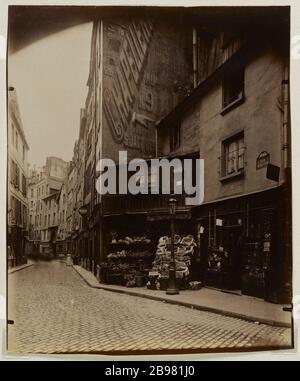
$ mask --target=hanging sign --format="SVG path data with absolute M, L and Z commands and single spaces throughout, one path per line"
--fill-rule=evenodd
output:
M 267 179 L 269 179 L 277 182 L 279 181 L 280 171 L 280 167 L 276 166 L 277 165 L 268 164 L 267 167 L 267 171 L 266 175 Z
M 266 151 L 262 151 L 258 156 L 256 160 L 256 169 L 260 169 L 267 166 L 269 164 L 270 160 L 270 154 Z

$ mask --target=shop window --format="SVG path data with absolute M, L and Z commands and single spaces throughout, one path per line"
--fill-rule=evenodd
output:
M 238 68 L 231 73 L 224 79 L 223 84 L 223 97 L 222 112 L 228 111 L 232 106 L 237 105 L 244 99 L 244 68 Z
M 222 142 L 222 154 L 221 161 L 222 159 L 221 168 L 221 180 L 226 179 L 232 177 L 236 175 L 240 175 L 244 173 L 244 154 L 245 150 L 244 141 L 244 133 L 242 132 Z
M 181 124 L 179 120 L 178 122 L 171 126 L 169 132 L 170 150 L 170 151 L 174 151 L 175 149 L 179 148 L 180 144 L 181 136 Z

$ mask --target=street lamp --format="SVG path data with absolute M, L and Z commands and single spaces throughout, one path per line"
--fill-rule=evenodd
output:
M 174 195 L 172 195 L 169 200 L 169 207 L 170 207 L 169 211 L 170 215 L 171 231 L 171 258 L 169 268 L 169 275 L 168 286 L 166 292 L 166 294 L 170 295 L 174 295 L 179 294 L 179 291 L 176 286 L 176 272 L 175 263 L 174 242 L 174 216 L 175 218 L 177 200 Z

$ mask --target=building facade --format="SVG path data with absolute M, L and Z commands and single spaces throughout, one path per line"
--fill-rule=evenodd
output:
M 7 234 L 8 256 L 8 267 L 11 267 L 23 264 L 27 262 L 26 251 L 28 231 L 28 196 L 27 192 L 28 170 L 28 152 L 29 148 L 24 131 L 17 99 L 16 91 L 13 87 L 9 87 L 8 92 L 8 124 L 7 137 L 8 145 L 7 178 L 7 222 L 8 230 Z
M 206 69 L 207 57 L 213 56 L 207 45 L 201 57 L 198 52 L 197 76 L 200 80 L 193 93 L 158 126 L 159 151 L 162 155 L 179 157 L 195 151 L 200 159 L 204 159 L 204 203 L 192 209 L 191 221 L 195 223 L 195 232 L 199 237 L 200 255 L 199 278 L 210 286 L 258 297 L 274 302 L 290 302 L 291 296 L 290 199 L 290 161 L 288 96 L 289 72 L 288 47 L 282 42 L 287 37 L 282 30 L 269 28 L 264 31 L 264 38 L 258 39 L 256 33 L 231 35 L 230 39 L 224 41 L 224 30 L 210 31 L 211 51 L 216 46 L 223 46 L 224 58 L 220 57 L 220 48 L 214 60 L 215 68 Z
M 82 152 L 84 152 L 84 182 L 82 204 L 77 204 L 77 209 L 81 211 L 81 236 L 79 254 L 85 266 L 96 273 L 96 266 L 106 258 L 106 244 L 111 230 L 123 220 L 118 228 L 125 230 L 132 225 L 125 222 L 127 210 L 141 209 L 144 205 L 144 200 L 135 202 L 137 209 L 128 203 L 133 201 L 127 198 L 110 197 L 110 195 L 100 196 L 96 190 L 96 181 L 98 176 L 97 163 L 102 158 L 110 158 L 118 163 L 119 151 L 126 150 L 129 160 L 138 157 L 154 157 L 156 153 L 155 125 L 162 118 L 183 98 L 181 87 L 188 88 L 192 86 L 186 51 L 188 31 L 174 22 L 153 20 L 145 18 L 123 18 L 111 20 L 100 20 L 94 22 L 91 44 L 90 71 L 87 84 L 89 89 L 85 105 L 85 126 L 82 130 Z M 140 218 L 136 215 L 131 218 L 139 231 L 141 224 L 136 221 Z M 118 219 L 114 218 L 118 215 L 122 216 Z
M 29 205 L 30 211 L 29 215 L 30 233 L 31 252 L 34 253 L 49 255 L 56 255 L 56 243 L 59 220 L 58 197 L 67 173 L 68 163 L 59 158 L 53 157 L 47 157 L 45 165 L 42 170 L 32 170 L 29 182 Z
M 147 18 L 127 18 L 111 21 L 107 19 L 94 22 L 91 44 L 90 69 L 85 107 L 81 114 L 79 138 L 74 147 L 74 153 L 65 187 L 67 249 L 82 265 L 96 274 L 106 260 L 116 236 L 122 237 L 147 236 L 146 240 L 156 242 L 160 236 L 169 234 L 169 195 L 155 194 L 122 194 L 122 178 L 118 184 L 119 195 L 97 194 L 96 183 L 100 172 L 99 159 L 113 159 L 120 166 L 119 151 L 126 151 L 127 159 L 140 158 L 148 160 L 152 158 L 204 159 L 204 199 L 202 205 L 192 206 L 186 204 L 185 195 L 178 195 L 175 228 L 176 234 L 197 236 L 197 260 L 194 265 L 193 278 L 203 281 L 206 285 L 236 293 L 260 297 L 273 302 L 291 302 L 291 219 L 290 190 L 289 71 L 287 26 L 279 19 L 276 28 L 263 21 L 257 22 L 255 32 L 251 26 L 254 20 L 233 23 L 223 17 L 219 23 L 203 21 L 198 14 L 193 20 L 193 25 Z

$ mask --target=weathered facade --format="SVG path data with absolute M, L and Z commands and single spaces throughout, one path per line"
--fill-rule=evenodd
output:
M 24 264 L 27 260 L 26 255 L 26 248 L 28 232 L 28 197 L 27 192 L 28 170 L 28 153 L 29 147 L 27 143 L 22 124 L 20 112 L 18 105 L 16 91 L 13 87 L 9 87 L 8 92 L 8 127 L 7 131 L 8 141 L 7 194 L 7 217 L 8 227 L 7 238 L 8 250 L 7 254 L 8 258 L 8 267 Z
M 83 226 L 82 259 L 85 266 L 96 272 L 96 265 L 106 258 L 106 243 L 109 232 L 115 223 L 124 225 L 123 216 L 126 220 L 126 211 L 144 210 L 146 198 L 133 200 L 130 196 L 116 197 L 109 195 L 101 196 L 96 192 L 97 164 L 101 158 L 110 158 L 118 162 L 119 151 L 126 150 L 129 159 L 140 157 L 154 157 L 156 153 L 155 125 L 162 118 L 182 99 L 183 95 L 179 87 L 183 85 L 188 88 L 192 86 L 186 51 L 189 35 L 189 29 L 182 33 L 182 27 L 174 22 L 164 22 L 147 18 L 122 18 L 111 20 L 100 20 L 94 23 L 91 46 L 90 71 L 88 82 L 89 90 L 85 105 L 86 117 L 84 136 L 85 167 L 84 184 Z M 137 214 L 131 219 L 140 230 L 141 224 Z M 153 202 L 153 208 L 157 207 L 161 201 L 156 198 Z M 164 209 L 168 208 L 167 200 L 163 200 Z M 121 214 L 119 222 L 114 217 Z M 141 221 L 145 223 L 145 215 Z M 130 224 L 124 223 L 128 229 Z
M 56 243 L 58 226 L 59 220 L 58 221 L 59 212 L 57 202 L 58 195 L 66 176 L 68 163 L 59 158 L 53 157 L 48 157 L 42 171 L 32 171 L 32 175 L 30 180 L 29 195 L 30 215 L 29 213 L 30 233 L 31 251 L 48 255 L 56 254 Z
M 289 72 L 288 49 L 282 43 L 282 31 L 265 29 L 264 38 L 258 40 L 255 33 L 243 35 L 243 45 L 240 38 L 231 39 L 232 46 L 240 48 L 232 49 L 230 57 L 224 49 L 224 58 L 217 56 L 215 69 L 202 69 L 201 62 L 205 65 L 208 59 L 198 57 L 197 69 L 201 80 L 189 99 L 186 100 L 165 119 L 158 128 L 159 151 L 163 155 L 181 156 L 191 152 L 198 152 L 198 157 L 204 160 L 204 201 L 202 205 L 193 208 L 192 215 L 199 237 L 201 263 L 199 267 L 199 277 L 209 285 L 264 298 L 274 302 L 290 302 L 291 292 L 291 254 L 289 245 L 290 231 L 287 199 L 290 199 L 290 184 L 288 92 Z M 175 128 L 180 130 L 177 147 L 172 147 L 172 138 Z M 215 49 L 216 40 L 212 39 L 211 51 Z M 274 34 L 278 37 L 274 44 Z
M 222 18 L 222 23 L 206 23 L 195 17 L 191 26 L 145 18 L 95 21 L 92 34 L 88 94 L 82 113 L 79 138 L 75 145 L 73 158 L 66 186 L 66 194 L 70 192 L 67 221 L 70 244 L 68 248 L 81 264 L 95 273 L 106 259 L 113 236 L 117 232 L 122 237 L 146 235 L 154 242 L 160 235 L 169 235 L 169 195 L 141 194 L 133 195 L 122 193 L 122 179 L 118 183 L 120 195 L 99 195 L 96 190 L 96 182 L 100 172 L 99 159 L 112 159 L 119 164 L 119 151 L 126 151 L 128 159 L 137 158 L 150 159 L 154 157 L 204 159 L 204 199 L 201 205 L 192 207 L 186 204 L 184 195 L 178 196 L 175 231 L 180 234 L 191 234 L 197 237 L 198 251 L 193 276 L 210 286 L 260 297 L 272 302 L 289 302 L 291 295 L 291 236 L 289 110 L 289 69 L 286 18 L 280 19 L 275 27 L 261 20 L 253 32 L 251 25 L 255 19 L 231 23 Z

